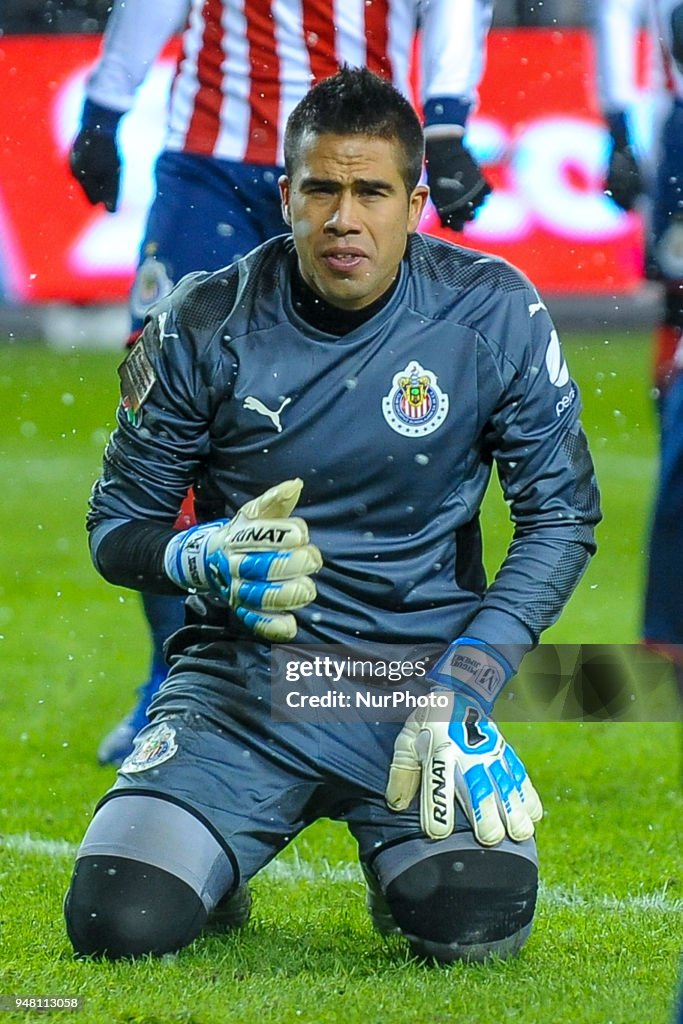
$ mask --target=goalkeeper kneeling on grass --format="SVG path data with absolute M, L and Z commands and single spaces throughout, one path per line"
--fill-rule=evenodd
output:
M 249 880 L 307 826 L 321 817 L 345 822 L 357 842 L 372 920 L 381 931 L 403 934 L 415 955 L 440 962 L 512 955 L 524 944 L 533 923 L 538 875 L 534 830 L 543 810 L 525 769 L 490 717 L 494 702 L 542 632 L 560 613 L 594 550 L 593 529 L 600 516 L 592 462 L 578 417 L 581 403 L 547 310 L 532 285 L 507 262 L 417 233 L 429 189 L 420 182 L 425 143 L 415 112 L 398 91 L 367 70 L 346 68 L 312 88 L 287 120 L 284 174 L 278 185 L 289 231 L 219 272 L 191 274 L 149 313 L 143 335 L 121 368 L 122 402 L 87 516 L 93 562 L 106 580 L 143 591 L 186 595 L 186 623 L 167 643 L 170 670 L 116 782 L 100 802 L 79 849 L 65 905 L 67 931 L 77 954 L 115 958 L 175 951 L 195 940 L 206 926 L 231 930 L 247 922 L 251 903 Z M 312 657 L 321 645 L 421 647 L 439 651 L 420 692 L 435 695 L 398 722 L 367 713 L 329 719 L 275 713 L 276 652 L 289 642 Z M 484 575 L 478 515 L 494 462 L 516 527 L 506 558 L 490 586 Z M 174 532 L 175 509 L 190 486 L 196 495 L 197 527 Z

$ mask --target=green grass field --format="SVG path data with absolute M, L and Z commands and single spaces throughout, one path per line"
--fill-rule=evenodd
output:
M 506 963 L 428 969 L 409 960 L 398 942 L 384 940 L 371 931 L 353 846 L 343 826 L 322 822 L 307 831 L 254 884 L 253 920 L 238 936 L 206 936 L 176 956 L 130 963 L 75 962 L 63 928 L 61 906 L 76 845 L 113 773 L 96 766 L 93 753 L 101 734 L 129 708 L 133 687 L 143 676 L 148 650 L 137 597 L 101 582 L 89 563 L 83 524 L 87 498 L 111 424 L 117 389 L 115 352 L 55 353 L 38 346 L 0 346 L 0 384 L 3 413 L 4 542 L 0 547 L 0 641 L 2 680 L 0 687 L 0 995 L 80 996 L 85 1006 L 75 1018 L 83 1024 L 215 1024 L 221 1022 L 456 1024 L 670 1024 L 682 943 L 683 865 L 681 861 L 680 726 L 676 723 L 511 723 L 504 729 L 526 761 L 548 811 L 538 835 L 543 883 L 535 931 L 519 959 Z M 600 550 L 561 620 L 545 637 L 558 643 L 635 643 L 638 639 L 643 550 L 656 465 L 655 423 L 648 390 L 649 360 L 646 336 L 567 336 L 565 352 L 584 393 L 584 422 L 592 443 L 603 492 L 605 520 L 599 531 Z M 494 492 L 486 510 L 487 562 L 495 567 L 509 535 L 505 509 Z M 36 1011 L 7 1012 L 7 1019 L 33 1019 Z

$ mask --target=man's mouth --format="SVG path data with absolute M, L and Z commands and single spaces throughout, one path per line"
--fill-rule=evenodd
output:
M 332 270 L 336 272 L 348 272 L 357 269 L 366 258 L 365 254 L 359 250 L 334 249 L 323 253 L 322 258 L 326 265 Z

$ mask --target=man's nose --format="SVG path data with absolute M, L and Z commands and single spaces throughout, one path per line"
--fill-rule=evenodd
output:
M 338 234 L 344 234 L 359 231 L 360 227 L 358 221 L 355 197 L 349 192 L 341 192 L 337 198 L 335 205 L 328 218 L 325 225 L 325 230 Z

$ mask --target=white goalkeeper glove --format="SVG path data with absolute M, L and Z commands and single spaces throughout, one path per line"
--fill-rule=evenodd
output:
M 165 553 L 165 571 L 170 579 L 184 589 L 217 594 L 233 609 L 236 616 L 258 636 L 271 642 L 280 643 L 293 639 L 297 630 L 297 623 L 292 611 L 307 605 L 316 598 L 316 587 L 310 576 L 322 567 L 322 559 L 319 549 L 309 542 L 308 526 L 303 518 L 290 516 L 300 497 L 303 483 L 299 478 L 281 483 L 243 505 L 232 519 L 203 524 L 178 533 L 167 545 Z
M 461 638 L 451 645 L 432 672 L 438 684 L 431 690 L 435 700 L 411 713 L 396 740 L 385 797 L 389 807 L 396 812 L 406 810 L 420 789 L 420 817 L 422 830 L 432 839 L 446 838 L 455 827 L 455 800 L 459 802 L 479 843 L 484 846 L 494 846 L 507 835 L 516 842 L 528 839 L 534 834 L 534 823 L 542 818 L 542 805 L 523 764 L 488 715 L 491 703 L 477 691 L 491 692 L 490 680 L 495 679 L 500 691 L 512 674 L 512 669 L 495 649 L 477 640 Z M 473 689 L 452 674 L 458 670 L 472 685 Z

